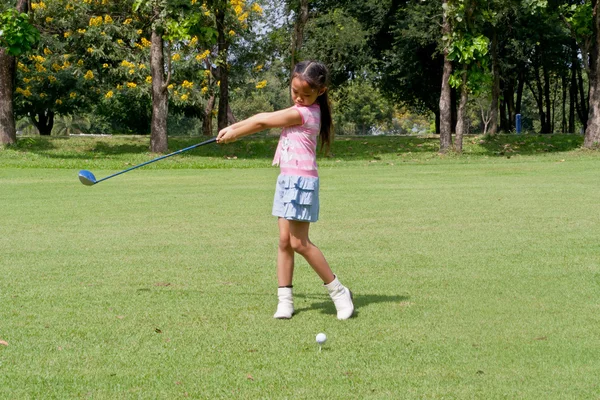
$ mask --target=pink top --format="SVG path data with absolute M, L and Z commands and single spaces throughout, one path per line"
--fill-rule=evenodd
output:
M 317 139 L 320 129 L 321 112 L 318 102 L 310 106 L 304 106 L 294 105 L 294 107 L 299 113 L 302 120 L 302 124 L 284 128 L 282 131 L 272 165 L 279 165 L 282 174 L 312 177 L 318 177 L 316 158 Z

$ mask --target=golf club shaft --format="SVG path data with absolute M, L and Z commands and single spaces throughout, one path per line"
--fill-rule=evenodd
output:
M 160 160 L 176 155 L 203 145 L 211 143 L 216 141 L 216 137 L 205 141 L 188 147 L 169 154 L 165 155 L 143 163 L 124 170 L 103 178 L 96 181 L 95 184 L 100 182 L 116 176 L 130 171 L 141 167 Z

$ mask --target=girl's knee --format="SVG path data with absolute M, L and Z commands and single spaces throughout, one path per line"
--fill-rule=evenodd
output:
M 292 238 L 290 242 L 290 244 L 293 250 L 297 253 L 302 255 L 308 251 L 311 245 L 311 243 L 308 239 L 304 239 Z
M 284 250 L 290 251 L 293 250 L 293 249 L 289 235 L 285 236 L 280 236 L 279 241 L 279 249 Z

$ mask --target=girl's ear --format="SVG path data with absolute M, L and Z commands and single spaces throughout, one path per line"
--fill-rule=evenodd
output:
M 320 89 L 318 95 L 319 96 L 320 96 L 325 93 L 328 89 L 327 87 L 324 87 Z

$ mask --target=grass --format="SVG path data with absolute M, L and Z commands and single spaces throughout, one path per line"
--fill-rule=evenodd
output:
M 572 137 L 468 138 L 470 154 L 438 156 L 430 139 L 382 138 L 340 140 L 334 150 L 334 157 L 321 160 L 322 219 L 311 227 L 311 234 L 341 278 L 355 293 L 357 317 L 337 322 L 334 309 L 317 278 L 304 261 L 298 259 L 294 285 L 297 313 L 291 321 L 272 320 L 276 300 L 275 259 L 277 228 L 270 211 L 276 169 L 268 168 L 272 138 L 259 138 L 227 148 L 206 147 L 115 178 L 90 188 L 79 184 L 75 174 L 83 161 L 104 173 L 149 159 L 141 138 L 53 140 L 24 143 L 0 153 L 0 219 L 3 233 L 0 237 L 0 338 L 9 344 L 0 348 L 0 398 L 188 398 L 419 399 L 578 399 L 599 397 L 597 346 L 598 342 L 600 270 L 597 239 L 600 235 L 600 182 L 598 154 L 579 150 Z M 325 331 L 329 340 L 319 353 L 314 335 Z M 173 150 L 196 141 L 171 140 Z

